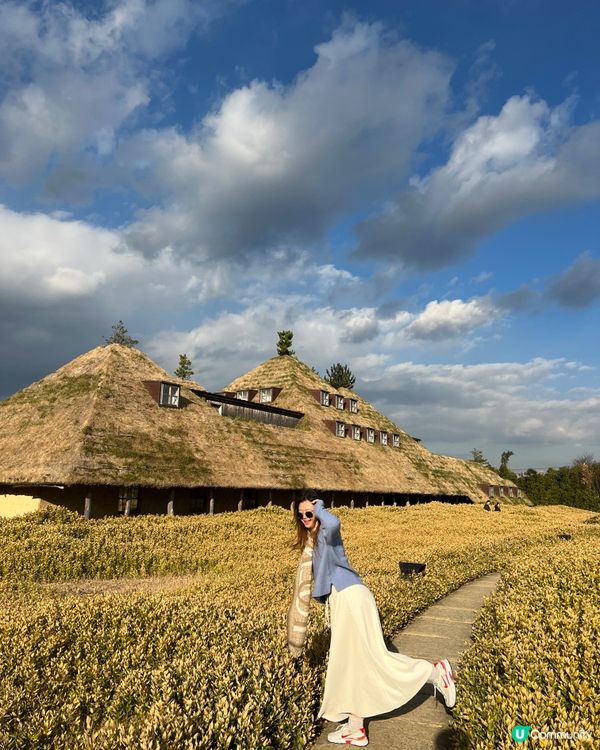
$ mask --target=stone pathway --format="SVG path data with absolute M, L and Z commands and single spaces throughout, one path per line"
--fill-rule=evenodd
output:
M 494 591 L 500 578 L 500 573 L 491 573 L 467 584 L 449 594 L 411 621 L 393 641 L 393 647 L 389 648 L 416 658 L 423 658 L 431 661 L 445 657 L 449 659 L 455 673 L 459 672 L 461 655 L 471 643 L 471 628 L 486 596 Z M 427 683 L 410 702 L 390 713 L 365 719 L 365 726 L 371 750 L 451 750 L 449 723 L 451 712 L 447 710 L 440 695 L 434 698 L 432 685 Z M 325 720 L 322 733 L 313 746 L 314 750 L 337 747 L 327 741 L 327 735 L 338 725 Z M 460 691 L 460 678 L 457 676 L 457 695 Z

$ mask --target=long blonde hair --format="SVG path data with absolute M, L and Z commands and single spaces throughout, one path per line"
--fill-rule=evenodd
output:
M 296 534 L 296 538 L 290 548 L 294 550 L 302 551 L 306 545 L 310 536 L 312 539 L 314 546 L 317 546 L 320 526 L 318 518 L 312 531 L 309 531 L 298 516 L 299 506 L 302 502 L 311 501 L 318 498 L 318 494 L 312 490 L 304 490 L 300 498 L 293 499 L 293 512 Z

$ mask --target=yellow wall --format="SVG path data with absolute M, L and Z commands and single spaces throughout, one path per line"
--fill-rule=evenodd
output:
M 38 497 L 28 495 L 0 494 L 0 517 L 8 518 L 20 516 L 40 509 L 49 505 L 49 503 Z

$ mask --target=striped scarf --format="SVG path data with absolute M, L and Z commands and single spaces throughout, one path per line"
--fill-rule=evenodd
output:
M 287 646 L 293 657 L 297 657 L 301 655 L 307 636 L 307 626 L 310 606 L 312 579 L 312 568 L 313 542 L 310 536 L 303 550 L 297 570 L 295 580 L 293 598 L 287 616 Z

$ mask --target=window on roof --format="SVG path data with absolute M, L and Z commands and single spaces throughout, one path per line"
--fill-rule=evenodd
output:
M 118 508 L 118 512 L 125 512 L 127 501 L 130 500 L 130 509 L 132 512 L 138 510 L 139 488 L 135 487 L 121 487 L 119 491 Z
M 246 390 L 238 390 L 236 393 L 236 398 L 241 400 L 245 400 L 248 401 L 249 399 L 249 392 L 246 388 Z
M 346 434 L 345 425 L 343 422 L 336 422 L 336 436 L 341 437 L 345 437 Z
M 321 405 L 325 406 L 329 406 L 330 404 L 330 394 L 326 391 L 321 390 L 320 393 L 320 401 Z
M 387 432 L 380 432 L 380 441 L 382 445 L 388 445 L 388 436 Z
M 374 443 L 375 439 L 375 433 L 374 429 L 370 428 L 367 428 L 367 438 L 366 436 L 367 442 Z
M 493 497 L 494 495 L 494 487 L 492 486 L 490 486 L 488 491 L 489 497 Z
M 336 394 L 335 399 L 335 404 L 337 409 L 343 410 L 344 408 L 344 397 Z
M 268 403 L 272 402 L 273 388 L 264 388 L 260 390 L 260 403 Z
M 161 383 L 160 402 L 160 406 L 167 406 L 178 407 L 179 405 L 180 387 L 176 385 L 172 385 L 165 383 Z
M 400 447 L 400 436 L 397 434 L 393 434 L 393 447 L 398 448 Z
M 353 439 L 358 440 L 362 439 L 361 438 L 361 430 L 359 426 L 353 425 L 352 429 L 352 433 Z
M 358 413 L 358 404 L 356 399 L 349 399 L 349 408 L 350 412 L 354 413 Z

